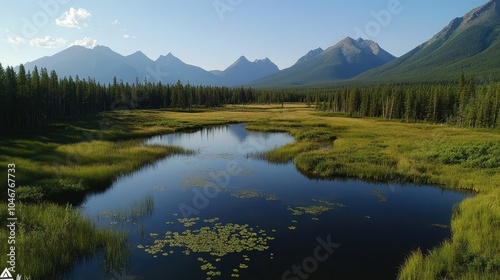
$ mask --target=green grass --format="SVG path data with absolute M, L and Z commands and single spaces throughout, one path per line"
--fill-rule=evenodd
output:
M 499 131 L 463 129 L 453 127 L 422 124 L 408 124 L 370 119 L 352 119 L 315 114 L 315 122 L 321 122 L 327 125 L 320 127 L 311 125 L 310 114 L 295 114 L 296 118 L 303 121 L 280 125 L 282 131 L 286 131 L 296 137 L 296 142 L 271 151 L 262 157 L 267 158 L 272 161 L 288 161 L 293 159 L 298 170 L 310 177 L 320 178 L 331 177 L 345 177 L 386 182 L 391 181 L 437 185 L 452 189 L 462 189 L 476 192 L 477 195 L 462 202 L 455 211 L 451 223 L 452 238 L 428 252 L 415 251 L 410 254 L 400 270 L 399 279 L 500 279 L 500 145 L 500 136 Z M 326 140 L 321 135 L 336 135 L 332 148 L 325 147 Z M 267 131 L 266 124 L 262 123 L 252 129 Z M 299 137 L 299 135 L 318 135 L 317 140 L 313 137 Z M 268 126 L 274 130 L 275 125 Z
M 399 279 L 498 279 L 500 248 L 500 166 L 500 135 L 499 131 L 466 129 L 439 125 L 401 123 L 370 119 L 355 119 L 317 112 L 303 105 L 286 104 L 285 108 L 273 105 L 232 106 L 224 109 L 200 111 L 119 111 L 53 125 L 46 134 L 34 136 L 18 136 L 0 139 L 0 165 L 16 162 L 18 177 L 18 197 L 40 203 L 45 200 L 53 200 L 61 202 L 80 201 L 90 192 L 103 191 L 121 174 L 128 173 L 167 155 L 186 151 L 173 147 L 144 147 L 138 139 L 148 136 L 206 126 L 242 122 L 249 123 L 248 129 L 259 131 L 278 131 L 290 133 L 297 141 L 259 156 L 280 164 L 293 160 L 299 171 L 311 177 L 347 177 L 367 180 L 407 182 L 436 185 L 451 189 L 462 189 L 477 192 L 476 196 L 461 202 L 451 221 L 452 238 L 429 252 L 413 251 L 401 268 Z M 45 251 L 43 257 L 53 261 L 54 266 L 47 270 L 41 261 L 34 262 L 31 269 L 50 272 L 66 268 L 92 251 L 112 249 L 120 239 L 99 238 L 88 248 L 79 243 L 79 237 L 75 237 L 77 242 L 73 245 Z M 40 236 L 60 235 L 62 245 L 72 238 L 53 227 L 28 227 L 18 235 L 37 252 L 45 245 L 36 242 Z M 41 223 L 53 213 L 56 218 L 66 207 L 43 203 L 23 206 L 32 223 Z M 96 229 L 85 231 L 85 226 L 75 227 L 78 231 L 99 236 Z M 61 252 L 65 257 L 65 262 L 55 260 Z M 75 220 L 82 223 L 85 219 L 75 216 Z M 71 229 L 71 236 L 81 234 Z M 2 224 L 1 234 L 5 236 L 6 232 Z M 34 215 L 37 210 L 45 216 Z
M 471 279 L 500 279 L 500 241 L 498 232 L 500 217 L 500 190 L 495 190 L 486 194 L 482 194 L 462 202 L 456 211 L 452 220 L 451 229 L 453 234 L 452 239 L 446 241 L 440 246 L 424 255 L 420 250 L 414 252 L 408 257 L 399 274 L 399 279 Z
M 16 135 L 0 139 L 0 165 L 5 167 L 10 163 L 16 163 L 16 214 L 19 218 L 19 227 L 17 232 L 18 264 L 17 271 L 36 279 L 51 279 L 58 273 L 70 268 L 77 262 L 98 252 L 104 252 L 106 269 L 111 270 L 120 269 L 127 260 L 127 252 L 123 248 L 127 242 L 124 233 L 96 228 L 92 221 L 83 217 L 79 212 L 67 207 L 67 203 L 80 204 L 88 193 L 103 191 L 109 187 L 116 178 L 170 155 L 190 152 L 178 147 L 144 146 L 140 138 L 199 126 L 198 124 L 164 118 L 155 121 L 149 111 L 123 112 L 119 111 L 53 124 L 45 133 L 37 135 Z M 153 202 L 145 201 L 132 206 L 128 215 L 132 219 L 145 214 Z M 0 236 L 5 241 L 8 233 L 6 227 L 6 209 L 2 207 Z M 6 255 L 2 254 L 0 261 L 5 264 Z M 2 192 L 0 199 L 4 202 L 6 193 Z M 1 173 L 7 178 L 6 168 Z
M 91 220 L 83 217 L 79 212 L 69 207 L 63 207 L 53 204 L 44 203 L 35 205 L 17 204 L 16 211 L 18 219 L 17 223 L 16 250 L 16 271 L 35 279 L 54 279 L 55 275 L 71 268 L 75 261 L 90 257 L 96 252 L 103 252 L 106 269 L 114 269 L 119 270 L 124 266 L 128 256 L 128 251 L 125 234 L 102 229 L 97 229 Z M 7 217 L 7 209 L 2 207 L 0 212 L 1 220 L 5 221 Z M 6 254 L 1 254 L 0 259 L 3 264 L 8 260 Z M 1 230 L 0 235 L 4 241 L 7 237 L 7 231 Z M 7 242 L 2 243 L 2 252 L 7 252 Z

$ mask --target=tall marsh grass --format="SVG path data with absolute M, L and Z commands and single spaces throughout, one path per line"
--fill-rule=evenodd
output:
M 354 119 L 317 115 L 316 122 L 322 121 L 326 126 L 312 126 L 307 113 L 302 115 L 294 112 L 296 118 L 304 121 L 279 127 L 295 136 L 296 142 L 271 151 L 259 156 L 272 161 L 287 161 L 293 160 L 298 170 L 310 177 L 322 178 L 329 177 L 346 177 L 388 182 L 392 181 L 439 185 L 446 188 L 471 190 L 479 194 L 462 202 L 454 213 L 451 223 L 452 238 L 441 245 L 427 252 L 419 250 L 410 253 L 399 273 L 398 279 L 500 279 L 500 135 L 497 131 L 477 130 L 421 124 L 407 124 L 366 119 Z M 332 149 L 322 149 L 325 138 L 335 134 Z M 262 123 L 257 126 L 253 125 L 254 130 L 267 131 L 266 124 Z M 276 125 L 270 125 L 270 129 L 275 129 Z M 304 145 L 311 149 L 301 149 Z
M 44 203 L 40 204 L 17 204 L 16 213 L 18 217 L 16 243 L 16 271 L 24 275 L 31 276 L 31 279 L 55 279 L 57 275 L 66 269 L 70 269 L 75 263 L 99 251 L 103 252 L 107 269 L 118 270 L 122 268 L 128 259 L 129 252 L 126 243 L 126 233 L 112 232 L 111 230 L 97 229 L 91 220 L 82 217 L 81 213 L 69 206 L 63 207 L 53 204 Z M 7 236 L 5 224 L 7 213 L 7 209 L 1 208 L 2 226 L 0 233 L 3 238 Z M 1 254 L 0 259 L 1 263 L 7 263 L 6 254 Z M 6 241 L 1 247 L 5 247 Z

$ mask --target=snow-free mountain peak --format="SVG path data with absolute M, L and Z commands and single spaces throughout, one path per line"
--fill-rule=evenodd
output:
M 212 73 L 219 76 L 224 78 L 228 85 L 237 86 L 246 84 L 253 81 L 275 73 L 279 71 L 279 69 L 269 58 L 261 59 L 257 59 L 251 62 L 244 56 L 242 56 L 223 71 L 212 71 Z
M 384 50 L 377 44 L 372 41 L 359 39 L 355 40 L 349 37 L 347 37 L 325 50 L 317 49 L 308 53 L 304 56 L 295 64 L 291 67 L 283 70 L 278 73 L 254 82 L 252 85 L 259 86 L 288 86 L 316 84 L 348 79 L 368 70 L 382 65 L 396 58 Z
M 309 51 L 306 55 L 302 56 L 295 64 L 298 64 L 309 60 L 315 57 L 320 54 L 324 51 L 323 49 L 319 47 L 319 48 Z

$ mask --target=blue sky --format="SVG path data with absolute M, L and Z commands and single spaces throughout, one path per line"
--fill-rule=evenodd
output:
M 0 64 L 12 66 L 56 53 L 74 44 L 87 46 L 104 45 L 125 56 L 140 50 L 153 60 L 170 52 L 185 62 L 210 70 L 226 68 L 243 54 L 250 60 L 268 57 L 282 69 L 293 65 L 297 59 L 312 49 L 319 47 L 328 48 L 347 36 L 356 37 L 360 35 L 375 41 L 392 54 L 399 56 L 429 39 L 456 17 L 462 16 L 470 10 L 487 2 L 487 0 L 333 0 L 166 0 L 137 1 L 127 0 L 41 0 L 31 1 L 3 0 L 0 12 Z

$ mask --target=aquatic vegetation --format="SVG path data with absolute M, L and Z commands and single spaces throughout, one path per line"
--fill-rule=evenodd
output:
M 120 270 L 127 263 L 129 255 L 126 233 L 97 228 L 89 218 L 84 218 L 81 212 L 69 206 L 63 207 L 53 204 L 46 203 L 34 205 L 18 203 L 16 208 L 18 231 L 16 238 L 16 244 L 23 244 L 17 247 L 16 258 L 16 271 L 22 271 L 23 275 L 30 275 L 31 279 L 55 279 L 62 269 L 70 269 L 74 263 L 82 260 L 86 257 L 98 252 L 101 258 L 107 260 L 102 264 L 105 271 Z M 5 221 L 8 214 L 7 207 L 0 207 L 0 217 Z M 7 240 L 7 235 L 1 230 L 0 239 Z M 2 262 L 7 254 L 2 254 Z
M 500 244 L 499 234 L 500 230 L 500 203 L 500 189 L 471 198 L 466 199 L 456 208 L 451 224 L 452 240 L 446 240 L 438 247 L 424 254 L 421 250 L 414 251 L 407 258 L 398 275 L 398 279 L 439 279 L 444 274 L 450 279 L 500 279 L 500 257 L 498 251 Z
M 449 225 L 441 224 L 431 224 L 431 226 L 436 227 L 442 228 L 445 229 L 451 228 L 450 227 Z
M 101 190 L 109 185 L 115 178 L 177 151 L 155 146 L 140 147 L 141 141 L 119 141 L 111 146 L 112 141 L 136 138 L 176 131 L 187 127 L 234 122 L 249 122 L 254 130 L 288 132 L 297 138 L 302 130 L 312 128 L 331 133 L 337 137 L 333 149 L 317 150 L 324 145 L 315 135 L 302 135 L 303 139 L 288 145 L 286 150 L 278 149 L 276 159 L 283 161 L 293 160 L 298 170 L 311 177 L 345 177 L 369 180 L 407 182 L 425 184 L 434 184 L 453 189 L 468 189 L 482 194 L 460 205 L 460 211 L 453 216 L 452 227 L 452 241 L 434 249 L 429 253 L 415 252 L 415 258 L 406 262 L 402 270 L 416 268 L 413 274 L 400 274 L 402 279 L 434 279 L 457 275 L 456 279 L 500 279 L 492 269 L 498 268 L 498 235 L 499 231 L 497 206 L 500 177 L 498 170 L 498 143 L 500 139 L 499 131 L 465 129 L 439 125 L 406 123 L 357 118 L 353 119 L 332 114 L 318 113 L 312 109 L 298 108 L 277 111 L 269 110 L 270 106 L 260 105 L 251 109 L 234 106 L 229 109 L 213 110 L 197 114 L 156 110 L 117 111 L 102 114 L 79 121 L 61 125 L 65 129 L 59 129 L 55 126 L 45 135 L 13 142 L 10 138 L 1 139 L 0 161 L 4 164 L 8 162 L 15 162 L 24 167 L 23 189 L 35 202 L 55 198 L 48 192 L 50 185 L 41 181 L 59 174 L 68 181 L 63 181 L 65 188 L 61 197 L 64 204 L 67 200 L 66 193 L 81 194 L 79 202 L 88 191 Z M 85 135 L 101 131 L 104 140 L 88 142 Z M 49 263 L 35 260 L 28 265 L 33 269 L 43 270 Z M 50 256 L 59 257 L 73 254 L 72 247 L 67 247 Z M 111 119 L 114 125 L 108 128 L 99 128 L 99 120 L 103 118 Z M 82 161 L 72 165 L 64 165 L 66 158 L 78 158 Z M 30 242 L 34 250 L 43 250 L 44 242 Z M 433 275 L 424 273 L 429 266 L 440 267 Z M 44 227 L 41 231 L 51 237 L 51 229 Z M 55 264 L 51 269 L 58 270 L 66 268 Z M 272 121 L 278 117 L 285 119 L 277 124 Z M 75 179 L 79 184 L 66 184 Z M 3 263 L 6 257 L 1 255 L 0 259 Z M 412 266 L 421 261 L 426 264 Z M 467 256 L 458 260 L 455 256 Z M 62 164 L 53 166 L 54 161 Z M 71 191 L 74 185 L 77 192 Z M 322 123 L 322 127 L 313 124 Z
M 313 198 L 311 199 L 314 203 L 315 202 L 329 206 L 335 206 L 341 208 L 345 207 L 345 205 L 343 204 L 331 201 L 318 199 Z
M 212 223 L 212 224 L 220 220 L 217 216 L 216 218 L 208 219 L 204 219 L 203 222 L 208 223 Z
M 165 187 L 153 186 L 152 189 L 154 191 L 164 192 L 166 189 Z
M 303 212 L 297 209 L 293 208 L 289 206 L 288 205 L 287 210 L 288 210 L 292 212 L 292 215 L 299 216 L 304 214 Z
M 387 198 L 378 190 L 374 190 L 372 193 L 376 196 L 377 196 L 380 202 L 386 202 L 387 200 Z
M 97 220 L 106 219 L 111 219 L 111 222 L 108 224 L 115 225 L 121 223 L 128 223 L 130 222 L 135 223 L 141 219 L 149 216 L 153 213 L 154 209 L 154 197 L 151 195 L 147 195 L 142 199 L 138 201 L 133 202 L 129 207 L 116 211 L 107 211 L 97 214 Z
M 300 206 L 293 208 L 289 206 L 287 209 L 288 210 L 292 212 L 292 215 L 298 216 L 303 214 L 318 215 L 331 210 L 333 209 L 332 207 L 322 206 L 324 205 L 321 205 L 317 206 Z
M 188 177 L 184 177 L 183 180 L 183 184 L 188 187 L 197 187 L 204 188 L 215 187 L 215 185 L 214 183 L 209 181 L 205 178 L 200 176 L 190 176 Z
M 291 212 L 292 215 L 296 216 L 300 216 L 305 214 L 314 215 L 314 216 L 333 210 L 333 207 L 341 207 L 339 208 L 346 207 L 342 204 L 325 200 L 321 200 L 313 198 L 312 197 L 312 201 L 316 203 L 322 205 L 299 206 L 295 207 L 287 206 L 287 210 Z M 292 222 L 297 222 L 294 220 L 292 220 Z
M 179 222 L 183 224 L 184 227 L 190 227 L 195 225 L 198 220 L 199 222 L 200 218 L 198 217 L 194 218 L 182 218 L 178 219 Z
M 244 190 L 237 193 L 231 194 L 231 196 L 241 199 L 245 199 L 261 197 L 261 195 L 259 192 L 247 190 Z
M 177 247 L 186 248 L 193 252 L 199 252 L 208 253 L 214 256 L 222 257 L 230 253 L 246 251 L 263 251 L 269 248 L 267 244 L 272 238 L 256 232 L 247 225 L 242 225 L 229 223 L 224 225 L 218 223 L 210 227 L 205 226 L 193 231 L 187 230 L 181 233 L 175 232 L 171 235 L 166 235 L 164 240 L 158 244 L 167 244 L 171 247 Z
M 219 222 L 219 218 L 214 218 L 210 219 L 204 219 L 203 223 L 208 224 L 192 230 L 188 229 L 181 232 L 177 232 L 167 231 L 161 239 L 155 232 L 149 235 L 154 239 L 152 245 L 138 245 L 137 248 L 142 249 L 147 253 L 155 257 L 159 254 L 166 256 L 173 253 L 173 248 L 181 248 L 183 253 L 188 257 L 192 253 L 204 253 L 213 258 L 215 258 L 215 262 L 221 262 L 223 257 L 229 254 L 256 251 L 264 251 L 270 248 L 268 243 L 275 238 L 267 235 L 265 230 L 261 229 L 258 231 L 247 224 L 237 224 L 231 223 L 223 224 Z M 202 262 L 201 269 L 210 277 L 220 276 L 221 272 L 216 270 L 215 266 L 203 257 L 198 257 L 198 261 Z M 178 219 L 179 223 L 190 227 L 196 225 L 200 218 L 182 218 Z M 240 263 L 239 268 L 244 269 L 248 268 L 248 264 Z M 243 255 L 244 261 L 250 261 L 249 255 Z M 168 247 L 171 249 L 168 255 L 166 252 Z M 237 271 L 233 271 L 235 275 Z
M 267 195 L 266 194 L 265 199 L 269 201 L 274 201 L 278 200 L 278 197 L 275 195 Z
M 241 199 L 261 198 L 264 198 L 265 200 L 272 201 L 278 200 L 277 196 L 275 195 L 266 194 L 259 192 L 251 190 L 244 190 L 231 194 L 231 196 Z

